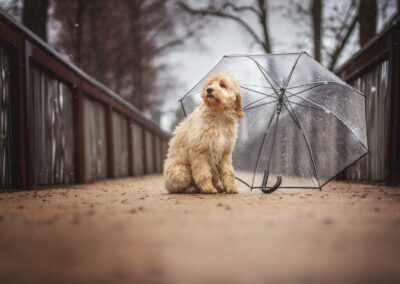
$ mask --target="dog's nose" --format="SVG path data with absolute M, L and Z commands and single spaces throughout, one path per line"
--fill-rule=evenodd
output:
M 212 94 L 214 90 L 213 88 L 208 88 L 207 91 L 208 94 Z

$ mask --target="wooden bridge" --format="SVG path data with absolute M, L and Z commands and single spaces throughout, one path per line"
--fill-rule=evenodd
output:
M 0 135 L 0 191 L 72 184 L 80 184 L 105 179 L 144 175 L 161 172 L 169 135 L 163 131 L 136 109 L 115 93 L 86 74 L 81 70 L 67 61 L 34 34 L 0 11 Z M 400 32 L 399 15 L 396 15 L 384 30 L 337 71 L 340 76 L 364 92 L 368 97 L 367 109 L 370 153 L 355 165 L 347 170 L 341 175 L 342 179 L 390 184 L 400 184 L 400 79 L 400 64 Z
M 373 184 L 365 185 L 358 181 L 398 185 L 400 180 L 400 23 L 397 15 L 388 27 L 338 70 L 338 74 L 368 95 L 369 155 L 341 174 L 341 178 L 357 182 L 333 181 L 322 191 L 299 189 L 281 189 L 271 195 L 245 191 L 237 195 L 174 195 L 165 193 L 160 174 L 169 136 L 120 97 L 62 58 L 50 46 L 0 11 L 0 192 L 0 232 L 0 283 L 276 283 L 400 283 L 399 257 L 400 253 L 400 199 L 399 188 Z

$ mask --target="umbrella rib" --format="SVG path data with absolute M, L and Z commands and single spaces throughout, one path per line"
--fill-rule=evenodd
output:
M 194 96 L 195 95 L 201 92 L 201 90 L 200 90 L 198 91 L 197 91 L 189 95 L 189 93 L 179 100 L 180 101 L 185 100 L 183 99 L 187 99 Z
M 334 84 L 349 88 L 350 89 L 363 97 L 366 98 L 366 95 L 360 92 L 360 91 L 353 87 L 348 85 L 343 84 L 333 81 L 318 81 L 320 82 L 315 82 L 308 84 L 300 85 L 288 88 L 285 90 L 293 89 L 305 86 L 311 86 L 310 88 L 303 90 L 295 94 L 299 94 L 314 88 L 324 85 L 330 84 Z M 293 93 L 290 92 L 288 91 L 286 92 L 293 94 Z M 313 85 L 317 85 L 316 86 L 312 86 Z
M 283 88 L 285 91 L 289 83 L 294 71 L 297 64 L 302 54 L 303 56 L 304 52 L 303 52 L 299 54 L 289 74 L 288 78 L 285 83 Z
M 274 91 L 272 94 L 268 94 L 252 89 L 242 86 L 239 86 L 242 88 L 246 90 L 254 92 L 258 94 L 265 95 L 263 96 L 274 98 L 278 98 L 275 96 L 271 96 L 274 94 L 278 94 Z
M 239 178 L 240 177 L 235 176 L 236 179 L 241 182 L 247 186 L 251 189 L 253 189 L 253 187 L 251 186 L 246 182 Z
M 285 102 L 283 104 L 290 115 L 296 124 L 303 135 L 303 137 L 305 140 L 309 154 L 310 154 L 313 166 L 314 171 L 317 178 L 317 182 L 320 189 L 320 180 L 318 171 L 316 165 L 314 156 L 311 149 L 310 143 L 301 122 L 297 116 L 296 112 L 294 111 L 289 102 L 289 105 L 294 114 L 296 118 L 294 118 L 292 114 L 289 110 Z
M 286 99 L 284 99 L 285 102 L 289 102 L 289 103 L 304 107 L 306 108 L 313 109 L 321 111 L 326 112 L 324 109 L 315 107 L 309 106 L 294 102 L 290 100 Z
M 286 90 L 286 92 L 290 94 L 290 96 L 286 96 L 287 100 L 288 99 L 293 96 L 295 96 L 299 94 L 303 93 L 307 91 L 321 86 L 325 84 L 323 83 L 321 83 L 321 84 L 313 86 L 309 88 L 303 90 L 297 93 L 293 93 Z
M 266 94 L 252 89 L 241 86 L 241 87 L 245 89 L 262 95 L 266 97 L 264 97 L 250 103 L 242 108 L 245 109 L 246 109 L 251 106 L 262 100 L 266 99 L 267 98 L 271 98 L 276 99 L 276 97 L 269 94 Z M 275 91 L 274 94 L 276 94 Z
M 368 149 L 364 144 L 361 139 L 347 124 L 334 113 L 332 112 L 328 109 L 306 98 L 304 98 L 300 96 L 294 95 L 295 96 L 308 102 L 309 102 L 314 105 L 321 108 L 322 109 L 327 113 L 331 115 L 345 126 L 360 142 L 367 151 Z
M 274 90 L 274 88 L 265 86 L 250 84 L 246 83 L 240 83 L 239 81 L 239 85 L 242 86 L 242 85 L 247 86 L 258 87 L 263 88 L 270 89 Z
M 252 102 L 253 103 L 250 103 L 242 108 L 245 110 L 249 109 L 247 108 L 263 100 L 268 99 L 265 97 L 263 98 L 261 98 L 257 100 Z M 277 102 L 277 100 L 272 101 L 275 102 Z
M 186 112 L 184 106 L 184 105 L 182 100 L 180 100 L 181 106 L 184 114 L 186 118 L 187 116 Z
M 251 186 L 253 189 L 255 177 L 256 173 L 259 163 L 261 155 L 262 150 L 264 146 L 269 129 L 272 123 L 273 119 L 275 116 L 277 112 L 277 106 L 276 106 L 274 111 L 268 124 L 267 129 L 264 135 L 261 146 L 259 151 L 257 160 L 255 168 L 253 173 L 253 177 Z
M 276 100 L 268 102 L 269 103 L 265 103 L 258 105 L 246 108 L 242 108 L 245 110 L 248 110 L 258 107 L 264 106 L 269 104 L 278 102 L 279 101 L 277 98 Z
M 294 89 L 301 87 L 309 86 L 319 84 L 335 83 L 337 82 L 334 81 L 315 81 L 317 82 L 313 82 L 305 84 L 289 87 L 288 86 L 287 90 Z M 344 84 L 343 86 L 345 86 Z
M 257 66 L 261 72 L 264 77 L 270 85 L 273 90 L 277 93 L 278 93 L 276 89 L 273 86 L 266 75 L 267 74 L 274 83 L 278 86 L 280 85 L 268 74 L 268 73 L 258 62 L 249 56 L 246 57 L 248 58 L 254 62 Z M 265 74 L 263 73 L 265 72 Z M 264 72 L 263 71 L 264 69 Z

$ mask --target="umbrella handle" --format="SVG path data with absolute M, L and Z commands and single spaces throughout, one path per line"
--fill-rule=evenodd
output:
M 264 170 L 264 175 L 261 188 L 262 192 L 266 194 L 269 194 L 277 190 L 279 186 L 280 186 L 282 181 L 282 177 L 280 176 L 277 177 L 277 181 L 276 181 L 275 185 L 274 185 L 270 188 L 267 187 L 267 183 L 269 174 L 269 171 L 268 170 Z

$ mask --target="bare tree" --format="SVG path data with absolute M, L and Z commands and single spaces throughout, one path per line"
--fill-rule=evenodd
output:
M 312 38 L 312 46 L 309 47 L 313 50 L 314 57 L 316 60 L 326 64 L 330 70 L 334 68 L 344 49 L 356 27 L 358 20 L 357 0 L 345 1 L 343 4 L 337 1 L 319 0 L 310 0 L 310 7 L 304 6 L 304 1 L 298 0 L 291 0 L 289 5 L 285 6 L 281 6 L 281 9 L 286 9 L 285 16 L 290 20 L 303 27 L 301 34 L 304 37 Z
M 357 24 L 358 18 L 356 0 L 350 1 L 345 13 L 346 16 L 339 19 L 333 18 L 324 22 L 324 0 L 310 0 L 310 4 L 308 7 L 304 5 L 304 1 L 296 0 L 291 0 L 288 5 L 280 4 L 277 9 L 286 10 L 285 14 L 287 17 L 305 27 L 304 31 L 307 37 L 311 37 L 313 41 L 312 49 L 316 60 L 321 61 L 324 53 L 330 69 L 334 67 Z M 179 7 L 183 10 L 192 15 L 196 15 L 204 18 L 209 17 L 225 20 L 230 20 L 235 22 L 241 26 L 249 35 L 258 46 L 268 53 L 272 51 L 271 41 L 268 29 L 268 0 L 256 0 L 251 4 L 238 4 L 234 1 L 213 1 L 208 1 L 208 4 L 199 8 L 182 1 L 178 2 Z M 327 48 L 323 45 L 324 31 L 330 30 L 333 41 L 332 48 Z M 258 26 L 253 26 L 246 20 L 250 17 L 245 17 L 246 13 L 257 18 Z M 334 5 L 333 9 L 337 9 Z
M 47 26 L 48 16 L 49 0 L 24 0 L 23 12 L 22 23 L 30 29 L 36 34 L 44 40 L 47 41 Z
M 58 49 L 63 51 L 70 56 L 73 61 L 87 72 L 120 94 L 141 110 L 147 110 L 156 117 L 163 98 L 158 90 L 163 87 L 158 75 L 165 69 L 156 61 L 183 44 L 186 40 L 194 35 L 193 30 L 181 14 L 175 13 L 177 8 L 174 3 L 161 0 L 117 0 L 113 1 L 101 0 L 54 0 L 55 5 L 54 14 L 54 20 L 59 21 L 62 26 L 59 32 L 59 37 L 56 43 Z
M 262 48 L 265 52 L 270 53 L 272 52 L 272 48 L 271 43 L 268 26 L 268 0 L 256 0 L 254 4 L 238 5 L 233 1 L 210 1 L 204 8 L 195 8 L 185 2 L 181 1 L 178 2 L 179 7 L 184 11 L 193 15 L 204 17 L 211 17 L 233 21 L 240 25 L 250 36 L 257 45 Z M 241 16 L 245 13 L 249 13 L 256 17 L 258 21 L 259 27 L 253 27 Z M 256 28 L 261 28 L 262 33 L 260 36 Z

